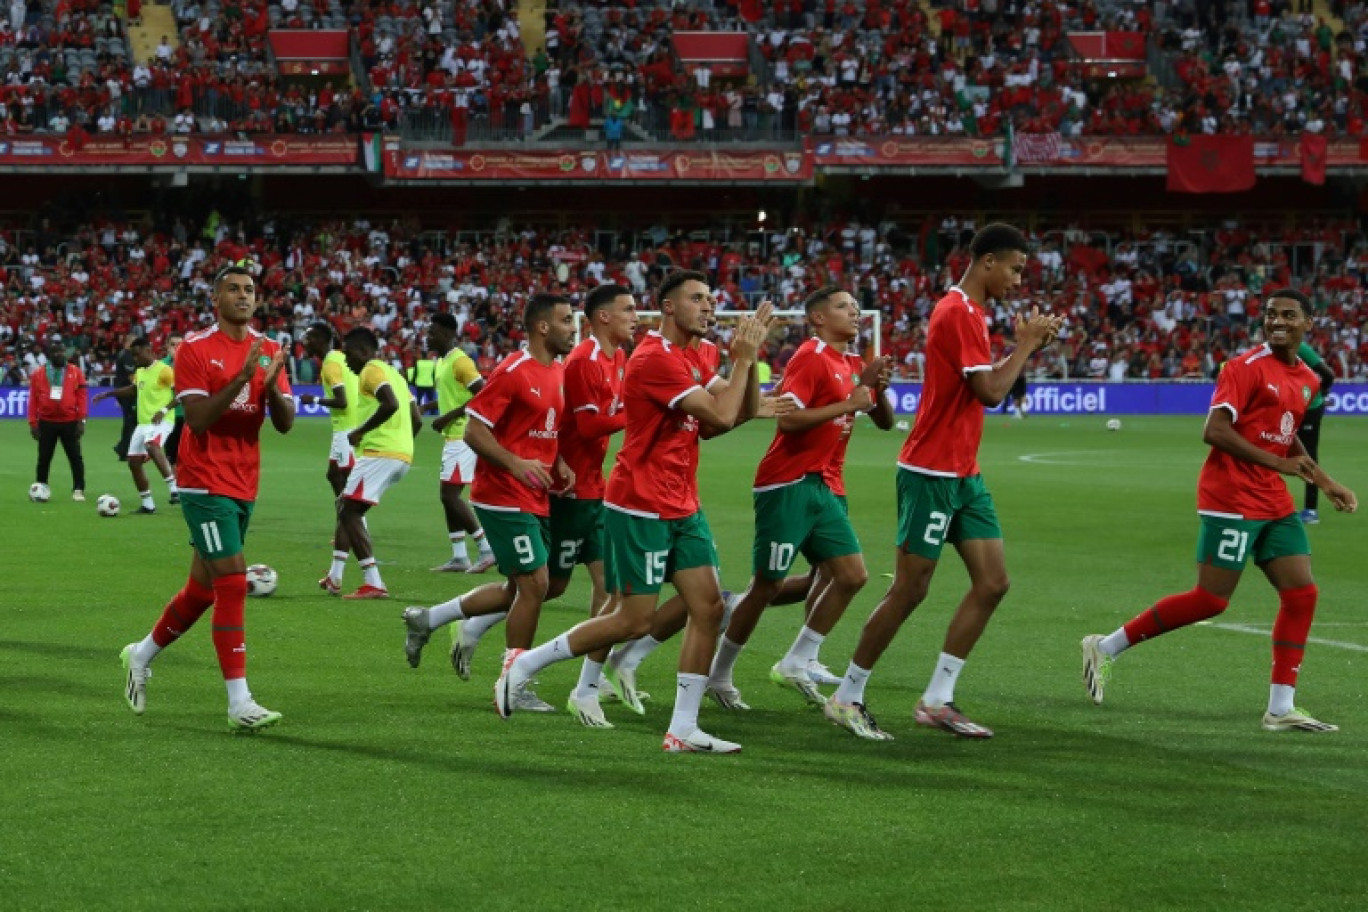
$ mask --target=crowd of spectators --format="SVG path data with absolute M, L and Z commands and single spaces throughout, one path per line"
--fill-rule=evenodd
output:
M 865 309 L 881 311 L 881 350 L 893 356 L 903 377 L 920 378 L 925 320 L 930 308 L 967 265 L 966 243 L 976 224 L 968 219 L 926 217 L 916 224 L 839 219 L 737 238 L 676 234 L 657 226 L 596 247 L 593 229 L 551 231 L 510 226 L 449 236 L 403 220 L 341 220 L 304 224 L 281 219 L 234 220 L 213 212 L 201 223 L 179 218 L 154 226 L 113 218 L 90 219 L 73 231 L 5 232 L 0 242 L 0 348 L 5 382 L 18 382 L 41 357 L 43 339 L 61 335 L 96 382 L 108 381 L 114 357 L 130 336 L 145 335 L 154 341 L 208 325 L 208 282 L 221 264 L 246 259 L 257 263 L 264 331 L 296 342 L 309 321 L 326 318 L 340 331 L 370 325 L 384 340 L 383 356 L 402 366 L 420 356 L 425 320 L 439 309 L 456 315 L 467 349 L 485 371 L 520 343 L 519 313 L 532 290 L 558 290 L 577 296 L 602 281 L 619 281 L 635 291 L 643 309 L 650 309 L 658 281 L 673 267 L 699 268 L 710 274 L 721 312 L 749 309 L 765 297 L 792 309 L 810 289 L 835 281 L 855 291 Z M 1312 293 L 1320 306 L 1311 340 L 1340 377 L 1368 378 L 1367 242 L 1355 224 L 1324 220 L 1292 228 L 1237 222 L 1210 224 L 1203 229 L 1103 233 L 1065 224 L 1039 230 L 1021 291 L 1011 306 L 1038 305 L 1068 316 L 1059 343 L 1037 356 L 1030 370 L 1037 377 L 1116 379 L 1207 378 L 1218 362 L 1258 340 L 1258 296 L 1270 288 L 1292 283 Z M 778 373 L 805 335 L 800 319 L 775 332 L 765 354 Z M 1010 344 L 1010 306 L 999 303 L 993 315 L 993 341 L 999 349 Z M 296 379 L 313 380 L 315 365 L 298 360 Z M 864 350 L 873 350 L 872 321 L 865 323 Z M 731 324 L 723 318 L 717 330 L 725 342 Z
M 165 132 L 326 132 L 404 129 L 463 141 L 473 124 L 497 138 L 526 137 L 547 124 L 603 128 L 620 138 L 623 123 L 678 140 L 801 135 L 1002 135 L 1009 123 L 1019 132 L 1057 132 L 1064 136 L 1215 133 L 1364 135 L 1368 1 L 1336 0 L 1334 22 L 1315 17 L 1305 0 L 1182 0 L 1158 5 L 1136 0 L 783 0 L 706 0 L 690 4 L 565 0 L 547 9 L 543 43 L 526 48 L 515 9 L 503 0 L 173 0 L 179 34 L 165 37 L 148 60 L 128 59 L 124 20 L 113 6 L 93 0 L 13 0 L 8 21 L 0 21 L 0 129 L 10 132 L 110 133 Z M 265 39 L 271 27 L 348 29 L 353 34 L 360 62 L 354 80 L 298 82 L 273 71 Z M 1155 46 L 1153 79 L 1093 79 L 1077 66 L 1066 39 L 1071 30 L 1136 33 Z M 748 77 L 725 78 L 680 64 L 670 37 L 681 30 L 744 30 L 756 50 Z

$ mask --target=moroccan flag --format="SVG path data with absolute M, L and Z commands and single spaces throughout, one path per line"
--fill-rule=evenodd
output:
M 1171 140 L 1167 147 L 1167 189 L 1171 192 L 1204 193 L 1223 193 L 1244 191 L 1252 188 L 1255 182 L 1253 136 L 1196 135 L 1183 144 Z
M 1303 180 L 1308 183 L 1319 186 L 1324 185 L 1326 176 L 1327 151 L 1328 143 L 1327 137 L 1323 135 L 1303 133 L 1300 140 L 1300 152 Z

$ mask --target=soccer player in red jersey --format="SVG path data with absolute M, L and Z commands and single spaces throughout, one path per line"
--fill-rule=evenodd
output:
M 1168 595 L 1109 635 L 1089 635 L 1082 640 L 1085 685 L 1094 703 L 1101 704 L 1116 656 L 1139 643 L 1223 613 L 1251 556 L 1279 595 L 1279 608 L 1272 632 L 1272 672 L 1269 703 L 1261 725 L 1266 731 L 1335 732 L 1338 727 L 1318 720 L 1294 705 L 1295 689 L 1319 593 L 1312 576 L 1309 542 L 1290 493 L 1279 475 L 1297 476 L 1324 492 L 1338 511 L 1355 512 L 1358 503 L 1353 492 L 1331 479 L 1313 460 L 1296 435 L 1304 414 L 1320 388 L 1320 377 L 1296 354 L 1311 321 L 1312 305 L 1306 295 L 1292 289 L 1278 289 L 1265 300 L 1263 326 L 1266 342 L 1227 362 L 1220 374 L 1202 438 L 1212 448 L 1199 475 L 1197 504 L 1201 525 L 1197 547 L 1198 585 L 1184 594 Z
M 733 382 L 716 398 L 705 389 L 713 377 L 685 354 L 689 341 L 706 333 L 713 302 L 704 274 L 679 270 L 666 278 L 659 291 L 662 320 L 660 332 L 648 334 L 629 359 L 622 389 L 627 416 L 626 433 L 605 492 L 605 576 L 617 610 L 589 620 L 509 663 L 496 688 L 496 701 L 505 716 L 511 710 L 512 698 L 542 667 L 648 634 L 663 583 L 671 581 L 688 606 L 689 620 L 682 648 L 674 713 L 663 744 L 666 752 L 739 752 L 740 745 L 707 735 L 696 722 L 723 608 L 715 546 L 697 497 L 698 436 L 705 427 L 719 433 L 730 429 L 759 396 L 753 368 L 757 351 L 769 327 L 771 309 L 767 304 L 739 323 L 730 349 L 733 371 L 746 382 Z
M 928 325 L 926 377 L 914 427 L 902 449 L 897 470 L 898 513 L 897 552 L 893 582 L 866 623 L 847 673 L 825 708 L 827 718 L 866 739 L 887 740 L 865 707 L 864 690 L 872 669 L 912 611 L 925 599 L 945 542 L 955 545 L 972 583 L 952 619 L 930 683 L 915 708 L 915 722 L 971 738 L 991 738 L 992 731 L 967 719 L 954 704 L 954 688 L 961 668 L 1008 588 L 1001 529 L 977 462 L 986 408 L 999 406 L 1033 352 L 1052 341 L 1061 319 L 1034 312 L 1018 317 L 1015 328 L 1016 350 L 996 364 L 992 360 L 985 307 L 990 299 L 1001 299 L 1020 283 L 1030 246 L 1015 227 L 994 223 L 980 229 L 971 242 L 971 262 L 962 280 L 936 304 Z
M 510 657 L 530 647 L 548 588 L 549 495 L 574 487 L 575 474 L 558 454 L 558 436 L 565 409 L 563 391 L 564 367 L 557 359 L 573 350 L 574 315 L 569 299 L 557 294 L 534 294 L 522 315 L 529 347 L 504 358 L 465 409 L 471 420 L 464 437 L 479 457 L 470 498 L 506 582 L 486 584 L 432 608 L 410 607 L 402 613 L 407 629 L 405 651 L 411 666 L 416 668 L 432 631 L 453 621 L 478 618 L 494 623 L 507 612 L 506 640 Z M 453 664 L 461 678 L 468 679 L 473 649 L 466 650 L 459 637 L 451 652 Z M 518 693 L 518 708 L 554 712 L 528 688 Z
M 707 691 L 725 708 L 746 708 L 733 681 L 734 664 L 766 608 L 779 594 L 794 560 L 801 553 L 813 567 L 822 567 L 823 591 L 789 652 L 770 671 L 774 682 L 796 690 L 815 706 L 825 703 L 807 669 L 827 635 L 867 580 L 867 569 L 843 498 L 833 489 L 832 474 L 839 483 L 844 454 L 856 413 L 870 412 L 883 430 L 893 427 L 893 409 L 881 392 L 887 385 L 888 363 L 878 358 L 865 365 L 846 353 L 859 332 L 859 307 L 853 296 L 837 286 L 826 286 L 810 294 L 803 305 L 815 335 L 800 346 L 787 365 L 778 395 L 793 402 L 795 410 L 777 419 L 775 438 L 757 468 L 754 487 L 755 526 L 752 581 L 732 615 L 713 661 Z
M 584 313 L 589 335 L 565 359 L 565 415 L 559 436 L 560 454 L 575 474 L 575 490 L 550 501 L 551 560 L 548 601 L 564 594 L 577 564 L 585 565 L 593 585 L 590 617 L 604 612 L 610 606 L 603 573 L 603 498 L 605 486 L 603 467 L 611 435 L 623 429 L 627 420 L 621 396 L 627 361 L 625 345 L 633 339 L 637 325 L 636 303 L 629 289 L 617 284 L 604 284 L 593 289 L 585 298 Z M 606 651 L 585 655 L 579 682 L 566 703 L 568 711 L 587 727 L 611 728 L 599 704 L 599 685 Z
M 245 601 L 247 590 L 243 545 L 257 494 L 260 469 L 259 432 L 268 411 L 275 431 L 286 434 L 294 424 L 295 409 L 280 347 L 249 327 L 258 303 L 251 271 L 236 264 L 220 271 L 213 282 L 213 297 L 219 323 L 213 328 L 187 336 L 177 352 L 175 381 L 177 397 L 184 406 L 187 432 L 179 445 L 178 476 L 182 506 L 194 549 L 189 577 L 183 589 L 170 600 L 148 637 L 122 650 L 126 701 L 135 713 L 143 713 L 149 665 L 159 652 L 182 636 L 212 604 L 212 640 L 228 692 L 229 725 L 240 731 L 260 730 L 279 722 L 282 714 L 264 708 L 253 699 L 246 680 Z

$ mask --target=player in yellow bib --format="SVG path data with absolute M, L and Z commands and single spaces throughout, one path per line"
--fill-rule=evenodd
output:
M 348 433 L 351 444 L 359 451 L 359 457 L 338 500 L 338 516 L 334 539 L 335 547 L 330 573 L 320 581 L 320 588 L 339 596 L 347 554 L 354 553 L 364 572 L 363 585 L 346 599 L 381 599 L 389 597 L 379 573 L 364 518 L 368 510 L 378 503 L 386 490 L 406 475 L 413 459 L 414 435 L 423 423 L 404 379 L 395 368 L 376 358 L 380 342 L 371 330 L 363 327 L 349 331 L 342 344 L 348 365 L 358 375 L 358 425 Z
M 468 419 L 464 408 L 485 383 L 474 362 L 457 344 L 459 330 L 457 322 L 449 313 L 437 313 L 432 317 L 427 334 L 428 347 L 438 354 L 435 379 L 437 416 L 431 427 L 443 435 L 443 444 L 440 479 L 440 496 L 452 551 L 450 560 L 432 569 L 439 572 L 483 573 L 495 564 L 495 558 L 475 513 L 461 495 L 465 487 L 473 482 L 477 456 L 464 439 Z M 480 553 L 473 566 L 467 552 L 466 539 L 469 534 L 476 542 Z
M 145 338 L 138 338 L 129 345 L 137 368 L 131 385 L 97 394 L 92 401 L 96 403 L 112 396 L 122 399 L 136 398 L 137 423 L 129 445 L 127 461 L 141 501 L 137 514 L 155 514 L 155 503 L 144 465 L 151 458 L 168 487 L 170 504 L 179 503 L 175 475 L 166 458 L 163 448 L 174 428 L 174 373 L 171 366 L 156 359 L 150 342 Z
M 332 432 L 327 477 L 335 497 L 341 494 L 355 462 L 355 455 L 347 434 L 358 425 L 357 410 L 359 400 L 358 377 L 347 365 L 346 357 L 340 348 L 334 348 L 335 334 L 330 324 L 320 321 L 310 324 L 303 338 L 306 354 L 321 360 L 320 381 L 326 395 L 302 394 L 299 398 L 302 405 L 319 405 L 329 409 Z

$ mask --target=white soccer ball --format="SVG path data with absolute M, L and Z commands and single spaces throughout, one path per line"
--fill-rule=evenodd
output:
M 1107 430 L 1114 432 L 1119 431 L 1122 427 L 1122 423 L 1120 419 L 1116 418 L 1107 419 L 1106 426 Z
M 275 570 L 264 564 L 255 564 L 247 568 L 246 575 L 249 596 L 264 597 L 272 595 L 276 590 L 278 582 L 278 576 Z
M 121 508 L 120 502 L 115 496 L 108 494 L 103 494 L 98 497 L 96 501 L 96 507 L 98 515 L 111 518 L 118 516 Z
M 36 482 L 30 486 L 28 494 L 31 501 L 39 503 L 44 503 L 49 501 L 51 494 L 49 486 L 42 483 Z

